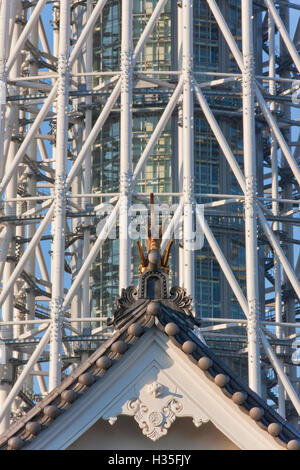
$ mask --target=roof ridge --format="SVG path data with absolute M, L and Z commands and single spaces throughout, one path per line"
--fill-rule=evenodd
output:
M 300 449 L 300 433 L 275 412 L 266 402 L 241 381 L 225 363 L 206 345 L 197 337 L 193 330 L 199 323 L 181 307 L 173 297 L 159 299 L 137 299 L 124 309 L 121 322 L 117 322 L 116 333 L 103 344 L 66 379 L 28 413 L 9 428 L 0 438 L 0 449 L 18 449 L 33 441 L 42 429 L 48 427 L 56 418 L 60 414 L 71 408 L 73 402 L 88 391 L 93 384 L 101 379 L 109 368 L 123 356 L 126 352 L 146 331 L 155 326 L 168 336 L 172 342 L 218 386 L 228 398 L 233 400 L 242 412 L 248 413 L 251 418 L 263 429 L 270 434 L 284 447 L 290 449 Z

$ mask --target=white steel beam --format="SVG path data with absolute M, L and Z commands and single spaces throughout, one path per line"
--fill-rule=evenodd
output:
M 215 134 L 227 160 L 241 187 L 244 193 L 246 188 L 245 179 L 237 162 L 221 130 L 218 126 L 208 105 L 205 106 L 204 97 L 201 98 L 201 91 L 194 82 L 197 97 L 204 112 L 212 129 Z M 261 209 L 258 207 L 258 215 L 260 223 L 270 242 L 275 252 L 278 256 L 285 271 L 298 296 L 300 295 L 300 284 L 280 245 L 273 232 L 269 226 Z
M 7 44 L 10 8 L 9 7 L 9 0 L 4 0 L 1 2 L 0 13 L 0 161 L 2 161 L 3 157 L 4 136 L 5 128 L 5 121 L 6 99 L 7 66 L 6 64 L 7 54 Z
M 205 218 L 200 216 L 199 212 L 197 210 L 197 219 L 210 246 L 226 278 L 236 297 L 247 319 L 249 318 L 249 310 L 248 303 L 240 286 L 235 277 L 229 264 L 211 230 Z
M 299 416 L 300 416 L 300 401 L 299 397 L 297 393 L 293 387 L 288 377 L 285 373 L 282 365 L 277 357 L 265 335 L 262 330 L 259 331 L 262 343 L 262 344 L 272 365 L 285 389 Z
M 37 22 L 41 12 L 47 1 L 48 0 L 39 0 L 31 14 L 29 19 L 24 28 L 8 58 L 7 63 L 7 75 L 10 71 L 22 48 L 28 36 L 31 32 L 32 27 L 34 26 L 35 22 Z
M 257 85 L 255 91 L 257 100 L 263 113 L 266 120 L 270 128 L 273 132 L 282 151 L 299 185 L 300 185 L 300 171 L 299 166 L 296 161 L 290 150 L 290 149 L 285 140 L 274 117 L 271 113 Z
M 174 91 L 168 103 L 157 124 L 137 164 L 134 171 L 132 179 L 131 187 L 133 188 L 141 172 L 158 140 L 168 121 L 169 120 L 181 94 L 184 80 L 180 79 L 177 86 Z
M 296 294 L 300 301 L 300 283 L 296 276 L 295 272 L 283 251 L 281 247 L 280 243 L 272 230 L 269 225 L 260 207 L 258 207 L 258 215 L 260 223 L 270 243 L 278 257 L 286 274 L 294 289 Z
M 236 162 L 236 160 L 228 143 L 222 131 L 205 98 L 202 92 L 198 83 L 193 78 L 193 84 L 195 92 L 196 97 L 198 101 L 206 119 L 211 129 L 215 136 L 217 141 L 227 160 L 244 194 L 246 189 L 244 176 L 239 166 Z
M 81 52 L 83 45 L 87 39 L 90 34 L 91 34 L 95 24 L 101 13 L 103 8 L 105 5 L 107 0 L 98 0 L 98 1 L 90 15 L 73 49 L 70 55 L 69 62 L 70 67 L 71 67 Z
M 247 299 L 245 298 L 244 294 L 231 269 L 209 226 L 204 217 L 201 217 L 197 211 L 197 217 L 209 244 L 236 297 L 247 319 L 247 326 L 249 322 L 249 311 Z M 299 414 L 300 400 L 295 390 L 284 372 L 282 366 L 277 358 L 268 341 L 261 329 L 257 329 L 261 338 L 263 346 L 269 358 L 271 363 L 274 367 L 284 385 L 286 391 Z M 244 320 L 238 320 L 226 319 L 229 322 L 241 322 Z M 213 319 L 216 321 L 225 321 L 225 319 Z M 202 319 L 205 321 L 208 319 Z
M 206 0 L 212 12 L 221 31 L 226 41 L 229 46 L 232 53 L 241 71 L 243 71 L 243 58 L 241 53 L 234 39 L 229 27 L 224 18 L 221 11 L 218 6 L 216 0 Z
M 24 382 L 30 373 L 34 365 L 44 350 L 49 341 L 50 335 L 50 328 L 44 333 L 44 334 L 37 347 L 31 356 L 11 390 L 5 402 L 2 406 L 0 412 L 0 423 L 7 412 L 10 408 L 10 407 L 21 388 Z
M 281 18 L 277 11 L 273 2 L 273 0 L 264 0 L 265 3 L 269 10 L 280 33 L 287 49 L 290 54 L 293 61 L 297 68 L 299 73 L 300 73 L 300 58 L 297 50 L 289 35 Z
M 290 151 L 290 150 L 278 126 L 267 105 L 257 84 L 255 84 L 255 94 L 258 102 L 266 120 L 270 128 L 272 129 L 280 147 L 286 158 L 290 166 L 299 185 L 300 185 L 300 170 L 298 165 Z M 243 57 L 229 28 L 215 0 L 207 0 L 208 3 L 222 32 L 227 43 L 242 73 L 244 66 Z
M 294 201 L 280 198 L 277 158 L 281 155 L 288 163 L 296 179 L 300 184 L 300 172 L 297 160 L 297 145 L 293 155 L 289 146 L 281 122 L 276 120 L 277 99 L 275 86 L 291 82 L 292 78 L 275 77 L 275 24 L 299 72 L 299 56 L 273 0 L 264 0 L 269 10 L 269 66 L 269 76 L 256 76 L 265 88 L 254 82 L 252 24 L 260 18 L 251 16 L 252 0 L 241 0 L 243 23 L 242 43 L 243 49 L 241 53 L 216 0 L 206 0 L 242 73 L 194 72 L 195 76 L 211 75 L 222 78 L 198 83 L 194 80 L 192 67 L 193 39 L 192 0 L 183 0 L 177 4 L 178 51 L 177 70 L 149 70 L 133 75 L 134 67 L 168 0 L 158 0 L 152 14 L 133 51 L 132 42 L 133 0 L 122 0 L 122 45 L 120 70 L 93 73 L 93 29 L 106 4 L 106 0 L 73 3 L 68 0 L 54 1 L 53 41 L 43 26 L 42 12 L 47 0 L 36 0 L 31 7 L 20 0 L 0 0 L 0 104 L 1 108 L 0 131 L 0 146 L 3 156 L 0 160 L 0 195 L 6 194 L 3 200 L 5 217 L 13 216 L 13 222 L 6 222 L 0 258 L 0 275 L 4 272 L 0 300 L 3 310 L 3 331 L 7 338 L 25 339 L 37 334 L 46 327 L 34 328 L 39 319 L 21 321 L 13 305 L 25 291 L 26 283 L 20 280 L 23 270 L 35 276 L 34 257 L 42 279 L 48 282 L 44 289 L 52 293 L 51 327 L 46 331 L 51 337 L 50 389 L 59 384 L 60 378 L 61 347 L 68 356 L 72 354 L 72 345 L 62 345 L 64 313 L 70 307 L 73 317 L 69 321 L 88 326 L 93 319 L 90 315 L 89 271 L 120 210 L 120 290 L 130 284 L 130 244 L 127 234 L 128 220 L 127 209 L 132 197 L 143 200 L 144 194 L 134 195 L 134 186 L 178 103 L 178 149 L 179 186 L 177 193 L 161 193 L 161 197 L 178 197 L 180 204 L 163 237 L 161 249 L 165 246 L 171 232 L 182 215 L 182 206 L 195 203 L 194 197 L 223 198 L 216 202 L 204 204 L 205 208 L 245 201 L 246 221 L 248 302 L 207 221 L 198 214 L 203 231 L 214 254 L 247 319 L 250 369 L 250 386 L 259 392 L 258 324 L 262 324 L 250 311 L 258 312 L 256 215 L 272 248 L 269 252 L 274 260 L 275 321 L 277 339 L 282 339 L 281 302 L 281 282 L 288 279 L 296 293 L 300 297 L 299 268 L 295 271 L 276 234 L 281 225 L 275 220 L 271 226 L 265 217 L 282 217 L 293 213 L 279 214 L 280 203 Z M 215 138 L 243 192 L 241 196 L 193 193 L 193 93 L 197 99 Z M 120 193 L 92 194 L 91 150 L 104 124 L 121 96 L 120 121 Z M 135 91 L 132 85 L 132 76 L 173 93 L 132 174 L 132 96 Z M 217 85 L 226 93 L 236 93 L 238 87 L 229 89 L 231 82 L 243 80 L 245 175 L 238 163 L 222 129 L 208 103 L 203 88 L 214 87 L 212 91 L 218 95 Z M 259 198 L 255 192 L 254 96 L 270 129 L 272 172 L 264 181 L 272 180 L 272 198 Z M 93 246 L 89 245 L 91 216 L 85 210 L 96 197 L 115 197 L 109 203 L 117 203 Z M 279 393 L 279 412 L 284 416 L 284 394 L 288 395 L 299 413 L 299 399 L 267 339 L 260 336 L 272 366 L 278 375 Z M 188 248 L 192 231 L 192 210 L 185 214 L 185 248 L 181 249 L 180 282 L 194 295 L 193 253 Z M 41 59 L 51 60 L 51 67 L 59 57 L 59 73 L 38 71 L 39 58 L 34 56 L 32 48 L 23 47 L 28 39 L 38 51 L 38 41 L 30 36 L 34 27 L 39 30 L 42 47 Z M 52 219 L 53 244 L 52 249 L 53 264 L 50 270 L 40 244 Z M 76 271 L 69 292 L 64 291 L 64 259 L 70 255 L 76 260 Z M 23 158 L 26 154 L 47 177 L 60 176 L 55 182 L 38 183 L 35 191 L 35 176 Z M 66 144 L 68 137 L 68 114 L 71 137 L 77 142 L 72 148 L 74 162 L 66 172 Z M 31 371 L 26 372 L 23 383 L 28 383 L 33 369 L 37 372 L 42 395 L 48 392 L 37 364 L 31 363 Z M 25 307 L 32 313 L 42 299 L 31 291 L 26 297 Z M 95 93 L 100 97 L 101 111 L 92 128 L 92 109 Z M 14 263 L 6 259 L 14 254 L 15 234 L 27 241 L 17 245 L 19 261 Z M 72 24 L 59 12 L 68 4 L 74 8 Z M 68 220 L 66 212 L 66 192 L 71 191 L 69 205 L 75 217 Z M 43 123 L 50 119 L 55 133 L 47 138 Z M 76 238 L 67 253 L 64 244 L 64 235 Z M 33 217 L 50 207 L 39 227 Z M 78 225 L 83 229 L 83 248 L 74 233 Z M 93 88 L 92 79 L 106 76 L 113 77 Z M 0 396 L 0 405 L 4 403 L 10 389 L 9 385 Z M 268 85 L 273 101 L 263 97 Z M 25 184 L 30 195 L 18 196 Z M 272 211 L 261 205 L 258 201 L 272 204 Z M 72 32 L 72 40 L 67 39 L 66 25 Z M 74 72 L 70 81 L 67 73 L 72 65 Z M 47 78 L 53 81 L 51 86 L 40 81 Z M 76 335 L 82 329 L 68 326 Z M 23 18 L 29 20 L 23 27 L 18 20 Z M 10 404 L 5 404 L 5 415 L 9 415 Z M 69 62 L 62 64 L 62 56 L 69 57 Z M 10 71 L 7 83 L 6 58 Z M 78 84 L 85 85 L 82 97 Z M 22 62 L 22 68 L 17 72 L 16 64 Z M 14 95 L 23 95 L 24 101 Z M 86 108 L 81 113 L 79 105 Z M 8 100 L 5 99 L 8 84 Z M 95 321 L 104 321 L 102 316 Z
M 248 376 L 249 386 L 261 396 L 260 356 L 259 352 L 258 323 L 260 316 L 259 287 L 258 258 L 257 231 L 257 193 L 255 127 L 254 114 L 254 77 L 255 69 L 253 39 L 253 19 L 252 0 L 242 0 L 242 19 L 243 71 L 243 136 L 244 168 L 246 188 L 245 195 L 245 239 L 246 261 L 246 277 L 247 297 L 249 309 L 248 326 Z
M 0 197 L 2 196 L 11 178 L 16 171 L 18 165 L 23 158 L 29 145 L 37 132 L 49 111 L 53 101 L 56 95 L 57 89 L 57 82 L 53 87 L 50 93 L 45 101 L 29 131 L 24 139 L 13 160 L 9 166 L 2 181 L 0 185 Z
M 115 223 L 119 208 L 119 200 L 115 206 L 110 215 L 107 219 L 92 248 L 87 258 L 84 262 L 80 269 L 67 294 L 65 297 L 62 308 L 62 311 L 65 312 L 82 281 L 86 273 L 95 259 L 102 245 L 108 236 L 113 227 Z
M 164 252 L 165 249 L 169 240 L 172 239 L 173 233 L 174 232 L 176 233 L 177 226 L 182 216 L 183 203 L 182 200 L 181 200 L 169 224 L 162 236 L 161 248 L 161 252 Z
M 100 131 L 115 103 L 119 97 L 121 90 L 121 78 L 119 78 L 117 83 L 109 98 L 105 104 L 89 135 L 76 159 L 76 160 L 71 170 L 68 175 L 67 182 L 67 187 L 69 187 L 80 168 L 85 157 L 85 155 L 89 148 L 95 141 Z M 135 48 L 132 59 L 132 68 L 138 59 L 144 45 L 150 35 L 161 12 L 166 3 L 167 0 L 160 0 L 157 5 L 152 14 Z M 73 53 L 70 58 L 70 66 L 72 63 Z M 132 187 L 134 184 L 134 175 L 132 181 Z M 1 185 L 0 187 L 0 196 L 1 194 Z
M 52 224 L 53 240 L 52 283 L 51 314 L 50 360 L 49 371 L 49 391 L 59 385 L 61 380 L 62 313 L 62 306 L 64 294 L 64 279 L 65 245 L 66 207 L 66 186 L 67 164 L 68 126 L 69 88 L 69 46 L 70 12 L 70 0 L 61 0 L 60 5 L 60 19 L 59 28 L 60 36 L 58 62 L 57 117 L 56 163 L 55 183 L 54 192 L 54 220 Z
M 177 168 L 178 190 L 182 192 L 183 184 L 183 169 L 184 147 L 183 137 L 182 114 L 182 96 L 178 103 L 178 107 L 177 146 Z M 178 70 L 182 71 L 182 38 L 183 34 L 182 17 L 182 2 L 177 2 L 177 66 Z M 184 286 L 184 254 L 183 250 L 178 241 L 178 278 L 177 282 L 180 286 Z
M 0 185 L 0 196 L 2 195 L 12 175 L 16 170 L 17 165 L 19 164 L 24 156 L 28 146 L 31 142 L 50 109 L 57 92 L 57 82 L 56 82 L 44 103 L 24 140 L 9 169 Z M 82 32 L 75 46 L 69 59 L 69 67 L 71 67 L 78 56 L 83 45 L 87 38 L 87 37 L 96 21 L 106 1 L 107 0 L 99 0 L 93 11 L 88 23 Z M 13 54 L 11 54 L 11 61 L 7 63 L 7 73 L 9 70 L 10 63 L 13 63 L 15 59 Z M 24 41 L 30 32 L 30 30 L 26 30 L 26 33 Z M 36 15 L 30 24 L 32 25 L 37 18 Z M 21 35 L 24 36 L 24 31 Z M 38 12 L 40 14 L 40 8 Z M 28 27 L 29 22 L 27 24 Z
M 276 322 L 282 322 L 282 308 L 281 285 L 281 267 L 280 262 L 276 253 L 274 253 L 274 280 L 275 302 L 275 318 Z M 270 138 L 270 150 L 272 174 L 272 199 L 277 199 L 279 195 L 278 190 L 278 155 L 276 138 L 273 131 L 271 129 Z M 274 79 L 276 74 L 275 51 L 275 23 L 269 11 L 268 13 L 268 31 L 269 53 L 269 76 Z M 285 408 L 285 403 L 284 388 L 280 379 L 278 379 L 278 410 L 280 415 L 284 418 L 286 417 Z M 272 211 L 275 217 L 276 216 L 280 215 L 279 204 L 276 200 L 272 201 Z M 276 95 L 276 86 L 275 81 L 269 80 L 269 93 L 274 96 Z M 276 334 L 279 339 L 283 338 L 282 329 L 277 326 L 276 329 Z M 270 112 L 273 113 L 276 109 L 276 105 L 274 101 L 270 105 Z M 275 232 L 279 230 L 279 224 L 276 220 L 273 225 L 273 229 Z M 282 352 L 280 347 L 276 349 L 278 353 Z
M 132 176 L 132 88 L 133 79 L 132 58 L 133 53 L 132 38 L 132 19 L 133 5 L 132 0 L 122 0 L 122 7 L 121 56 L 121 98 L 120 121 L 120 137 L 122 144 L 120 147 L 120 195 L 119 218 L 120 227 L 119 232 L 119 293 L 130 284 L 131 272 L 131 242 L 128 229 L 129 221 L 129 207 L 131 202 L 130 191 Z
M 193 103 L 193 88 L 192 84 L 193 62 L 193 0 L 182 0 L 182 25 L 183 29 L 182 38 L 182 68 L 183 90 L 183 138 L 184 146 L 183 171 L 183 185 L 182 190 L 183 194 L 184 214 L 183 243 L 184 273 L 184 286 L 189 294 L 194 298 L 195 290 L 195 283 L 194 252 L 192 248 L 193 238 L 193 226 L 195 214 L 195 209 L 194 202 L 192 197 L 194 181 L 194 126 Z
M 258 216 L 263 229 L 265 232 L 271 244 L 279 258 L 286 273 L 300 300 L 300 285 L 294 272 L 281 247 L 269 226 L 262 212 L 258 207 Z M 244 67 L 242 55 L 238 48 L 236 43 L 215 1 L 216 0 L 207 0 L 207 1 L 213 12 L 220 28 L 242 72 Z M 278 132 L 277 134 L 278 127 L 265 102 L 256 84 L 255 89 L 256 96 L 266 117 L 268 117 L 269 123 L 277 139 Z M 300 181 L 300 171 L 294 159 L 289 150 L 288 146 L 282 141 L 283 137 L 277 140 L 298 182 Z
M 156 5 L 150 18 L 140 38 L 138 41 L 133 54 L 133 62 L 134 64 L 137 60 L 144 46 L 147 39 L 150 35 L 160 15 L 168 0 L 159 0 Z
M 6 346 L 5 351 L 7 363 L 5 369 L 2 369 L 3 376 L 2 374 L 0 385 L 0 405 L 8 398 L 12 385 L 10 382 L 13 371 L 10 361 L 12 357 L 12 350 Z M 9 321 L 13 320 L 15 315 L 14 306 L 14 292 L 11 290 L 3 303 L 1 311 L 3 321 Z M 17 229 L 14 224 L 8 223 L 8 230 L 10 234 L 10 241 L 7 253 L 8 256 L 14 256 L 16 246 L 15 237 L 17 234 Z M 14 269 L 15 261 L 5 262 L 3 273 L 3 281 L 2 288 L 6 285 L 9 280 Z M 17 175 L 15 174 L 11 180 L 7 188 L 7 194 L 8 198 L 15 198 L 17 195 Z M 9 166 L 18 147 L 18 142 L 10 142 L 8 150 L 6 163 Z M 10 216 L 16 216 L 16 204 L 14 201 L 4 205 L 4 214 Z M 8 410 L 2 414 L 4 417 L 0 426 L 1 431 L 6 429 L 8 427 L 10 419 L 10 414 Z M 15 334 L 15 327 L 8 327 L 1 331 L 1 336 L 3 339 L 11 337 Z M 19 73 L 20 67 L 20 58 L 18 58 L 12 71 L 13 75 L 15 76 Z M 18 27 L 13 30 L 13 41 L 17 37 L 19 28 Z M 14 105 L 13 106 L 15 118 L 17 118 L 18 114 Z M 15 122 L 12 127 L 14 131 L 18 130 Z M 20 3 L 18 6 L 18 14 L 20 11 Z M 1 7 L 4 7 L 3 2 Z
M 17 279 L 24 268 L 27 261 L 32 252 L 35 248 L 37 244 L 38 244 L 44 233 L 50 223 L 54 211 L 54 207 L 53 205 L 48 211 L 42 222 L 36 232 L 34 236 L 28 245 L 14 270 L 9 278 L 5 284 L 5 286 L 2 291 L 0 297 L 0 306 L 2 305 Z
M 86 156 L 84 162 L 84 181 L 83 185 L 84 193 L 88 194 L 92 192 L 92 153 L 91 148 L 86 152 Z M 82 293 L 82 317 L 90 317 L 90 279 L 88 271 L 83 280 Z M 85 56 L 85 68 L 88 73 L 92 72 L 93 66 L 93 36 L 92 32 L 87 36 Z M 84 142 L 89 135 L 92 129 L 92 112 L 91 108 L 92 102 L 92 97 L 88 96 L 86 99 L 87 108 L 85 112 Z M 84 230 L 83 249 L 83 260 L 87 259 L 90 249 L 90 237 L 91 233 L 89 229 L 87 228 Z M 86 14 L 87 22 L 92 14 L 92 0 L 87 0 Z M 86 84 L 87 90 L 92 90 L 92 77 L 88 76 L 86 78 Z M 91 222 L 91 218 L 85 217 L 85 223 L 88 228 Z M 84 199 L 87 208 L 91 203 L 91 199 L 89 198 Z

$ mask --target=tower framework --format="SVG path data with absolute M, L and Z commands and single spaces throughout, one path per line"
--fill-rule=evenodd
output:
M 297 345 L 300 290 L 299 222 L 300 146 L 299 134 L 300 80 L 300 7 L 289 1 L 241 0 L 236 2 L 240 10 L 241 35 L 233 34 L 221 1 L 204 0 L 219 36 L 234 67 L 228 72 L 194 69 L 193 0 L 171 1 L 172 13 L 176 20 L 176 57 L 167 69 L 149 69 L 145 60 L 145 49 L 167 6 L 168 1 L 142 2 L 142 13 L 147 13 L 145 25 L 137 39 L 134 29 L 134 0 L 88 0 L 32 1 L 0 0 L 0 147 L 1 239 L 0 270 L 2 280 L 0 298 L 2 315 L 0 325 L 1 344 L 0 413 L 1 429 L 59 384 L 62 378 L 110 333 L 102 316 L 91 316 L 91 268 L 112 230 L 118 224 L 119 268 L 118 284 L 120 292 L 132 282 L 132 245 L 130 237 L 130 207 L 133 202 L 144 202 L 147 194 L 136 190 L 136 185 L 164 130 L 173 116 L 171 137 L 176 143 L 172 170 L 177 176 L 172 192 L 158 192 L 156 198 L 169 198 L 177 205 L 163 238 L 163 249 L 178 220 L 183 222 L 183 233 L 173 257 L 178 268 L 178 281 L 197 302 L 195 282 L 195 252 L 191 247 L 195 224 L 199 227 L 243 315 L 239 318 L 202 317 L 203 327 L 199 334 L 207 341 L 245 345 L 235 355 L 247 357 L 249 386 L 259 394 L 264 394 L 281 414 L 297 424 L 300 410 Z M 201 115 L 218 145 L 219 152 L 238 188 L 226 194 L 195 192 L 194 140 L 196 112 Z M 109 193 L 93 190 L 92 151 L 106 123 L 113 115 L 118 115 L 120 129 L 118 191 Z M 95 40 L 94 31 L 105 8 L 110 2 L 118 5 L 121 13 L 121 39 L 119 57 L 109 71 L 98 71 L 94 58 Z M 246 270 L 245 287 L 239 280 L 215 234 L 214 217 L 227 218 L 229 230 L 233 218 L 243 218 Z M 133 121 L 137 108 L 137 97 L 143 93 L 166 97 L 156 124 L 137 160 L 133 161 Z M 242 123 L 242 159 L 238 160 L 220 118 L 225 114 L 228 119 L 238 117 Z M 151 112 L 153 104 L 142 102 L 145 115 Z M 103 217 L 105 204 L 112 208 L 108 215 Z M 262 46 L 261 57 L 257 57 L 258 44 Z M 97 216 L 102 222 L 95 231 Z M 197 202 L 204 211 L 197 210 Z

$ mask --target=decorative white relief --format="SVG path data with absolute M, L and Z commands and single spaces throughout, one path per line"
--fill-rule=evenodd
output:
M 161 396 L 163 392 L 163 386 L 159 383 L 156 381 L 155 381 L 148 385 L 147 386 L 147 392 L 151 395 L 156 398 Z
M 109 417 L 107 421 L 108 421 L 110 425 L 114 425 L 117 420 L 117 417 Z
M 128 414 L 133 415 L 144 435 L 154 441 L 167 434 L 168 430 L 173 422 L 174 422 L 177 416 L 183 409 L 182 403 L 177 398 L 172 398 L 166 402 L 160 410 L 150 410 L 140 399 L 130 400 L 127 403 Z
M 192 393 L 196 383 L 188 375 L 186 380 L 182 381 L 182 370 L 170 358 L 156 341 L 151 348 L 147 349 L 140 361 L 140 370 L 135 366 L 134 373 L 120 376 L 117 383 L 117 393 L 113 394 L 102 413 L 102 419 L 106 420 L 118 427 L 117 417 L 122 415 L 131 416 L 135 420 L 143 434 L 151 440 L 156 441 L 167 434 L 169 429 L 177 418 L 191 418 L 191 426 L 198 426 L 209 421 L 202 402 L 192 398 Z
M 201 408 L 192 400 L 190 399 L 189 394 L 185 392 L 167 375 L 153 367 L 152 372 L 159 380 L 154 380 L 149 383 L 141 383 L 139 379 L 132 383 L 130 388 L 127 388 L 126 393 L 116 401 L 106 411 L 103 415 L 103 419 L 106 419 L 112 426 L 117 420 L 117 416 L 122 415 L 132 416 L 138 424 L 144 435 L 155 441 L 166 435 L 170 427 L 177 417 L 191 417 L 195 426 L 198 427 L 202 424 L 208 422 L 208 418 Z
M 199 427 L 204 423 L 208 421 L 205 419 L 204 421 L 203 418 L 197 417 L 196 416 L 193 420 L 193 424 L 198 428 Z

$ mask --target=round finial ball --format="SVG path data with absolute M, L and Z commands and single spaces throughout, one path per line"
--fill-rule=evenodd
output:
M 22 448 L 24 444 L 24 441 L 19 437 L 13 437 L 8 440 L 8 445 L 10 449 L 14 450 L 18 450 Z
M 256 421 L 259 421 L 262 417 L 264 414 L 264 410 L 261 408 L 257 407 L 253 407 L 250 411 L 249 413 L 251 418 Z
M 81 385 L 90 386 L 95 382 L 95 378 L 92 374 L 88 373 L 83 373 L 85 374 L 80 375 L 78 379 L 78 381 Z
M 151 265 L 157 266 L 161 260 L 161 257 L 159 252 L 155 250 L 151 250 L 148 255 L 148 260 Z
M 176 323 L 171 322 L 167 324 L 166 323 L 165 329 L 164 327 L 165 333 L 169 336 L 174 336 L 178 334 L 179 332 L 179 328 Z
M 33 422 L 28 422 L 25 427 L 26 431 L 33 435 L 36 435 L 40 433 L 41 431 L 41 424 L 37 422 L 35 422 L 31 421 Z
M 65 402 L 70 403 L 74 402 L 77 396 L 76 392 L 75 392 L 72 390 L 64 390 L 61 395 L 62 398 Z
M 208 357 L 204 356 L 200 358 L 198 362 L 198 366 L 199 366 L 201 370 L 205 370 L 209 369 L 212 365 L 213 363 L 211 359 Z
M 183 352 L 185 352 L 187 354 L 192 354 L 196 349 L 196 344 L 192 341 L 188 340 L 183 343 L 182 348 Z
M 107 369 L 111 367 L 112 363 L 111 359 L 106 356 L 101 356 L 96 362 L 97 367 L 99 367 L 101 369 Z
M 245 392 L 237 391 L 232 395 L 232 399 L 234 403 L 238 405 L 242 405 L 246 400 L 247 398 L 247 394 Z
M 48 417 L 52 419 L 55 419 L 60 413 L 60 412 L 59 408 L 53 405 L 49 405 L 44 408 L 44 414 Z
M 228 377 L 224 374 L 217 374 L 214 379 L 215 384 L 219 386 L 220 387 L 225 387 L 225 386 L 229 381 Z
M 112 352 L 120 354 L 124 354 L 125 353 L 127 349 L 127 345 L 123 340 L 119 340 L 112 344 L 111 349 Z
M 143 333 L 143 329 L 141 325 L 138 323 L 133 323 L 128 329 L 128 333 L 133 336 L 138 337 Z
M 150 302 L 147 307 L 147 311 L 145 312 L 149 315 L 156 316 L 160 313 L 160 303 L 158 302 Z
M 296 440 L 290 440 L 287 445 L 288 450 L 300 450 L 300 441 L 295 439 Z
M 269 434 L 270 434 L 274 437 L 278 436 L 282 429 L 282 426 L 278 423 L 270 423 L 268 426 L 268 430 Z

